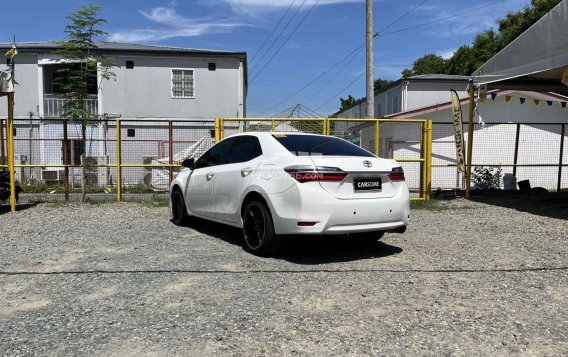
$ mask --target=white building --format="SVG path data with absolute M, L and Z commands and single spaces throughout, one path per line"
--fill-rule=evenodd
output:
M 469 77 L 448 75 L 428 74 L 430 75 L 421 75 L 400 79 L 374 93 L 375 95 L 375 117 L 380 118 L 396 113 L 404 112 L 448 101 L 448 94 L 451 89 L 456 90 L 461 97 L 465 97 L 467 94 L 466 90 Z M 366 100 L 352 107 L 334 114 L 332 117 L 343 118 L 366 118 Z
M 514 173 L 519 181 L 528 179 L 533 186 L 540 186 L 550 190 L 556 190 L 560 181 L 560 188 L 568 188 L 568 167 L 560 167 L 561 158 L 564 165 L 568 164 L 568 110 L 567 105 L 568 97 L 552 93 L 543 93 L 527 91 L 510 91 L 495 90 L 488 94 L 484 101 L 479 102 L 478 111 L 485 124 L 483 128 L 476 119 L 474 137 L 473 166 L 500 166 L 504 173 Z M 388 103 L 388 98 L 393 99 L 385 112 L 377 111 L 377 117 L 388 119 L 424 119 L 433 121 L 433 189 L 465 188 L 464 175 L 457 172 L 452 110 L 451 105 L 450 89 L 457 90 L 461 99 L 464 124 L 464 136 L 467 141 L 467 126 L 468 100 L 466 90 L 468 77 L 459 77 L 452 81 L 443 81 L 447 76 L 429 75 L 420 77 L 416 84 L 413 78 L 399 80 L 376 94 L 377 110 L 381 103 Z M 380 145 L 380 156 L 403 159 L 420 158 L 420 127 L 400 124 L 383 124 L 381 128 Z M 375 144 L 375 126 L 362 124 L 343 128 L 344 131 L 351 132 L 361 146 L 373 151 Z M 365 117 L 365 101 L 345 111 L 338 113 L 334 117 L 353 118 Z M 419 165 L 405 163 L 404 167 L 409 173 L 409 186 L 419 187 Z M 561 152 L 562 141 L 566 142 Z M 561 134 L 564 126 L 564 140 Z M 403 109 L 398 111 L 398 103 Z
M 88 103 L 88 109 L 101 118 L 119 116 L 123 124 L 122 137 L 125 141 L 122 150 L 124 163 L 135 164 L 147 163 L 153 158 L 163 158 L 169 155 L 168 141 L 169 137 L 168 120 L 197 120 L 192 123 L 176 124 L 173 134 L 175 141 L 173 147 L 174 153 L 183 149 L 205 136 L 209 135 L 215 117 L 246 117 L 247 76 L 247 56 L 245 52 L 236 52 L 104 42 L 98 42 L 97 51 L 111 59 L 116 80 L 103 80 L 99 77 L 100 91 L 95 82 Z M 61 170 L 49 166 L 63 163 L 63 130 L 60 119 L 63 113 L 64 96 L 57 93 L 56 78 L 60 69 L 73 64 L 63 60 L 57 52 L 59 45 L 46 42 L 42 43 L 19 43 L 16 59 L 16 86 L 14 113 L 15 121 L 15 147 L 17 163 L 46 164 L 46 169 L 18 170 L 19 179 L 25 177 L 47 181 L 61 181 Z M 90 142 L 84 148 L 82 144 L 78 125 L 69 125 L 68 136 L 69 140 L 68 153 L 71 165 L 79 165 L 81 156 L 84 152 L 94 162 L 101 164 L 112 163 L 115 159 L 115 126 L 111 121 L 109 126 L 101 125 L 88 128 L 87 136 Z M 144 168 L 125 169 L 124 180 L 128 183 L 139 183 L 145 174 Z M 7 105 L 0 105 L 0 118 L 7 116 Z M 12 44 L 0 44 L 0 51 L 6 51 Z M 73 170 L 72 175 L 75 182 L 79 176 L 78 170 Z

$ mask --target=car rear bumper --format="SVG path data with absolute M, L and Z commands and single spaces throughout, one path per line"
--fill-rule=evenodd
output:
M 408 225 L 409 221 L 410 209 L 408 189 L 405 184 L 395 196 L 387 198 L 361 199 L 338 199 L 322 189 L 314 186 L 307 190 L 302 189 L 302 185 L 297 185 L 283 193 L 269 195 L 269 204 L 273 218 L 276 234 L 339 234 L 393 230 Z M 299 222 L 315 223 L 311 226 L 299 226 Z

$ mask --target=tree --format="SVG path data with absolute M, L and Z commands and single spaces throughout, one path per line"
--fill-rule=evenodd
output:
M 446 61 L 443 57 L 435 54 L 428 54 L 416 60 L 413 64 L 413 68 L 411 72 L 407 71 L 403 71 L 403 76 L 406 77 L 413 75 L 418 75 L 434 73 L 445 73 Z
M 358 99 L 357 101 L 354 97 L 353 98 L 350 94 L 347 98 L 347 99 L 340 98 L 341 105 L 340 110 L 340 111 L 345 110 L 353 106 L 357 103 Z
M 498 45 L 500 49 L 504 48 L 506 46 L 520 35 L 546 14 L 559 4 L 563 0 L 532 0 L 530 6 L 526 6 L 520 11 L 513 13 L 508 13 L 504 19 L 497 20 L 499 27 Z
M 393 83 L 393 81 L 391 80 L 380 79 L 376 79 L 374 82 L 374 92 L 376 92 L 383 88 L 384 88 Z
M 97 14 L 101 7 L 93 5 L 81 5 L 78 10 L 66 17 L 69 21 L 64 30 L 66 40 L 55 42 L 62 47 L 57 51 L 63 58 L 62 62 L 68 64 L 57 70 L 56 86 L 59 92 L 63 93 L 66 99 L 63 110 L 63 117 L 81 125 L 82 148 L 86 149 L 86 132 L 88 126 L 96 125 L 98 114 L 88 111 L 87 100 L 90 93 L 98 94 L 103 80 L 107 80 L 115 77 L 109 60 L 96 51 L 97 47 L 95 42 L 96 38 L 107 33 L 99 28 L 107 22 L 103 19 L 98 18 Z M 81 201 L 84 202 L 86 197 L 86 171 L 87 163 L 85 152 L 83 150 L 81 173 L 82 180 L 81 189 Z
M 498 28 L 497 32 L 493 29 L 487 30 L 477 35 L 471 45 L 466 45 L 462 46 L 455 51 L 450 59 L 445 60 L 439 56 L 428 54 L 416 60 L 413 64 L 412 70 L 406 69 L 402 72 L 402 76 L 406 78 L 413 75 L 435 73 L 442 74 L 464 75 L 469 76 L 486 62 L 520 35 L 563 0 L 532 0 L 530 5 L 517 12 L 508 13 L 505 18 L 497 20 Z

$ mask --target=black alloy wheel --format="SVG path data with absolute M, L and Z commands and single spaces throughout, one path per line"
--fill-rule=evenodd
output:
M 264 256 L 274 252 L 275 248 L 277 247 L 275 243 L 276 239 L 272 218 L 268 209 L 264 203 L 259 201 L 251 201 L 246 205 L 243 216 L 243 232 L 246 250 L 256 255 Z
M 175 189 L 172 194 L 171 199 L 172 220 L 174 224 L 178 225 L 182 225 L 187 222 L 188 218 L 187 211 L 185 206 L 185 202 L 181 190 Z

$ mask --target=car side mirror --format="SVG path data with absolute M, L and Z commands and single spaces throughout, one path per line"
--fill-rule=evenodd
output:
M 189 158 L 182 161 L 181 165 L 186 168 L 192 169 L 194 168 L 195 160 L 194 158 Z

